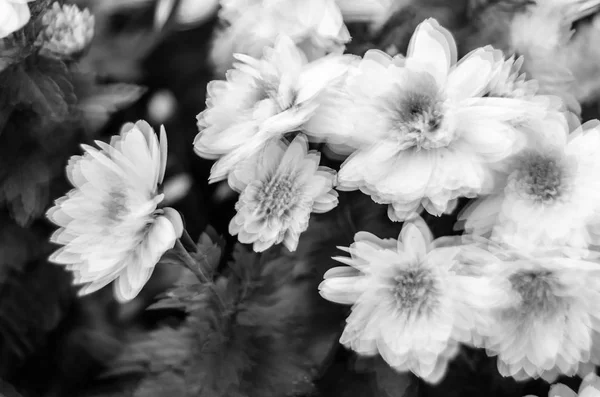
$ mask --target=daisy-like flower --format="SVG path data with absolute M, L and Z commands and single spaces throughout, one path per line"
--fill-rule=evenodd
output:
M 449 360 L 457 354 L 459 342 L 470 342 L 478 327 L 488 323 L 482 308 L 492 306 L 499 290 L 476 272 L 466 270 L 460 260 L 464 248 L 432 241 L 432 234 L 422 219 L 416 218 L 404 225 L 398 240 L 388 239 L 382 240 L 367 232 L 356 233 L 355 242 L 347 250 L 352 256 L 333 258 L 350 266 L 331 268 L 319 288 L 322 296 L 331 301 L 344 304 L 354 304 L 340 341 L 344 345 L 363 355 L 380 354 L 390 366 L 399 371 L 411 371 L 430 383 L 437 383 L 444 375 Z
M 229 231 L 231 235 L 237 235 L 241 243 L 253 243 L 254 250 L 258 252 L 263 251 L 275 244 L 283 243 L 290 251 L 295 251 L 301 233 L 307 229 L 311 212 L 320 213 L 329 211 L 338 204 L 338 193 L 333 189 L 335 182 L 335 172 L 327 167 L 319 166 L 320 154 L 315 151 L 308 152 L 308 142 L 305 136 L 299 134 L 288 146 L 280 140 L 272 140 L 259 155 L 230 174 L 230 185 L 241 194 L 236 206 L 237 213 L 230 222 Z
M 526 118 L 544 117 L 550 105 L 541 100 L 487 97 L 491 84 L 501 70 L 502 54 L 490 47 L 480 48 L 472 52 L 456 64 L 456 45 L 450 33 L 431 18 L 418 26 L 410 42 L 406 58 L 399 56 L 392 58 L 379 51 L 369 51 L 357 67 L 349 72 L 344 88 L 335 101 L 321 108 L 307 129 L 310 133 L 338 143 L 345 142 L 357 149 L 343 164 L 339 173 L 340 188 L 348 190 L 359 189 L 380 203 L 390 204 L 389 216 L 393 220 L 400 221 L 405 220 L 423 207 L 432 214 L 439 215 L 452 209 L 457 198 L 461 196 L 472 197 L 487 192 L 491 187 L 490 164 L 502 160 L 517 150 L 523 141 L 517 128 Z
M 472 203 L 459 217 L 459 226 L 464 222 L 464 228 L 472 234 L 488 237 L 495 241 L 509 244 L 523 250 L 536 250 L 539 246 L 573 248 L 578 251 L 599 242 L 600 220 L 600 161 L 597 154 L 600 149 L 600 127 L 597 121 L 588 122 L 570 134 L 566 119 L 562 117 L 552 117 L 537 121 L 534 132 L 539 136 L 532 139 L 528 146 L 506 163 L 506 177 L 500 191 Z
M 54 2 L 52 8 L 46 12 L 42 18 L 43 29 L 40 33 L 37 40 L 39 44 L 43 46 L 43 50 L 58 56 L 63 56 L 67 57 L 84 50 L 91 41 L 94 35 L 95 18 L 91 15 L 88 9 L 81 10 L 75 5 L 61 5 L 57 2 Z
M 585 377 L 579 388 L 578 393 L 575 392 L 568 387 L 563 384 L 558 384 L 552 385 L 549 392 L 548 397 L 600 397 L 600 379 L 595 373 L 591 373 Z M 536 397 L 531 395 L 526 396 L 527 397 Z
M 600 316 L 596 307 L 600 294 L 600 266 L 595 262 L 567 257 L 559 250 L 540 250 L 530 253 L 518 252 L 511 247 L 491 245 L 490 251 L 499 259 L 491 267 L 490 274 L 494 284 L 504 286 L 506 299 L 491 307 L 494 319 L 486 333 L 484 344 L 489 355 L 498 356 L 498 371 L 504 376 L 511 376 L 519 380 L 541 377 L 551 383 L 560 374 L 571 376 L 593 370 L 593 365 L 598 363 L 598 351 L 593 351 L 594 345 L 599 346 Z
M 24 27 L 27 23 L 31 16 L 29 7 L 27 3 L 31 2 L 36 0 L 0 0 L 0 39 L 4 38 Z
M 119 135 L 112 138 L 110 145 L 96 140 L 99 150 L 87 145 L 82 146 L 86 153 L 82 156 L 72 156 L 66 169 L 69 179 L 75 188 L 65 196 L 60 198 L 47 213 L 48 218 L 60 227 L 51 237 L 51 241 L 64 246 L 55 252 L 50 258 L 52 262 L 63 265 L 74 274 L 74 284 L 84 284 L 79 295 L 95 292 L 115 280 L 113 285 L 116 298 L 122 303 L 135 298 L 150 277 L 156 264 L 164 253 L 173 247 L 177 239 L 182 235 L 183 225 L 179 213 L 171 208 L 158 209 L 157 205 L 163 200 L 163 194 L 158 194 L 158 186 L 164 178 L 167 154 L 166 130 L 161 129 L 160 143 L 152 128 L 144 121 L 139 121 L 135 124 L 129 123 L 124 125 Z
M 194 142 L 196 154 L 209 159 L 221 158 L 213 165 L 210 178 L 211 182 L 222 180 L 241 161 L 253 155 L 271 138 L 279 139 L 283 134 L 302 129 L 303 124 L 309 119 L 318 107 L 319 95 L 326 87 L 342 77 L 355 57 L 342 55 L 331 55 L 310 63 L 289 37 L 281 36 L 276 43 L 274 48 L 267 48 L 263 59 L 259 60 L 242 54 L 236 54 L 241 63 L 235 65 L 235 69 L 228 71 L 227 81 L 212 81 L 207 88 L 207 109 L 198 115 L 198 126 L 200 131 Z
M 335 0 L 221 0 L 222 7 L 219 14 L 226 27 L 216 32 L 210 56 L 217 73 L 221 75 L 232 66 L 234 59 L 233 54 L 240 53 L 259 58 L 262 54 L 264 48 L 272 46 L 279 35 L 287 35 L 302 49 L 309 60 L 315 60 L 331 52 L 343 52 L 344 44 L 350 41 L 350 36 Z

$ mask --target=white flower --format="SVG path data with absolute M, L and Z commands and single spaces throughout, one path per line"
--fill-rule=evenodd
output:
M 183 230 L 181 216 L 171 208 L 156 209 L 164 197 L 157 190 L 164 177 L 167 155 L 166 133 L 162 128 L 160 144 L 152 128 L 144 121 L 138 121 L 135 125 L 131 123 L 124 125 L 119 136 L 114 136 L 109 145 L 103 142 L 95 141 L 101 150 L 83 144 L 85 155 L 71 157 L 67 169 L 68 177 L 75 188 L 65 196 L 57 200 L 54 207 L 47 212 L 48 218 L 60 227 L 51 237 L 51 241 L 65 246 L 55 252 L 49 259 L 53 262 L 64 265 L 73 272 L 75 284 L 86 284 L 80 291 L 81 295 L 92 293 L 114 281 L 115 297 L 122 302 L 129 301 L 137 295 L 148 280 L 161 256 L 174 245 Z
M 61 5 L 56 1 L 52 7 L 44 15 L 42 19 L 43 30 L 38 37 L 38 42 L 42 45 L 44 50 L 59 56 L 68 56 L 83 51 L 91 41 L 94 35 L 95 20 L 93 15 L 91 15 L 88 9 L 81 10 L 75 5 Z
M 513 56 L 508 59 L 498 63 L 499 68 L 497 72 L 490 82 L 488 95 L 495 97 L 522 98 L 531 98 L 537 93 L 539 85 L 536 80 L 526 80 L 526 74 L 521 71 L 524 60 L 523 56 L 517 59 Z
M 318 96 L 326 87 L 344 74 L 354 57 L 350 56 L 332 55 L 310 63 L 289 37 L 281 36 L 273 48 L 266 48 L 264 59 L 258 60 L 240 53 L 236 56 L 241 62 L 228 72 L 227 81 L 212 81 L 207 87 L 207 109 L 198 115 L 198 126 L 200 131 L 194 142 L 196 153 L 205 158 L 212 159 L 221 158 L 214 164 L 210 178 L 211 182 L 222 180 L 231 172 L 240 161 L 256 153 L 271 138 L 279 139 L 285 133 L 301 130 L 303 125 L 312 115 L 318 107 Z
M 493 274 L 493 284 L 506 287 L 504 301 L 498 300 L 492 308 L 494 319 L 484 339 L 484 345 L 489 355 L 498 356 L 498 370 L 504 376 L 512 376 L 518 380 L 541 377 L 551 383 L 561 373 L 567 376 L 580 375 L 593 369 L 593 364 L 598 364 L 598 355 L 592 348 L 600 342 L 600 314 L 597 309 L 597 303 L 600 298 L 600 266 L 595 262 L 565 257 L 559 250 L 539 250 L 526 255 L 502 246 L 492 246 L 489 250 L 496 255 L 498 261 L 491 264 L 489 274 Z
M 517 127 L 529 118 L 543 117 L 547 113 L 549 104 L 542 100 L 483 97 L 502 68 L 503 59 L 500 52 L 489 47 L 476 49 L 456 64 L 456 45 L 450 33 L 431 18 L 418 26 L 410 42 L 406 59 L 400 56 L 393 58 L 379 51 L 369 51 L 357 67 L 349 71 L 345 87 L 331 100 L 322 106 L 306 128 L 312 134 L 336 143 L 346 143 L 357 149 L 343 164 L 339 173 L 340 189 L 359 189 L 368 194 L 377 202 L 391 204 L 389 214 L 391 219 L 400 221 L 408 218 L 422 207 L 432 214 L 439 215 L 452 209 L 457 198 L 462 196 L 471 197 L 487 192 L 491 187 L 490 164 L 502 160 L 520 147 L 522 140 Z
M 507 176 L 500 191 L 472 203 L 459 217 L 460 222 L 466 221 L 464 226 L 467 232 L 488 237 L 495 241 L 507 243 L 522 250 L 534 250 L 541 246 L 583 249 L 600 241 L 600 169 L 600 128 L 597 121 L 587 123 L 569 135 L 569 128 L 565 119 L 560 116 L 537 121 L 535 132 L 541 137 L 532 139 L 527 148 L 507 162 L 505 172 Z
M 178 4 L 176 0 L 159 0 L 155 8 L 154 21 L 155 28 L 159 29 L 163 28 L 169 17 L 172 15 L 179 28 L 189 28 L 198 26 L 216 14 L 219 4 L 219 0 L 182 0 Z M 173 10 L 176 5 L 177 9 Z
M 579 388 L 578 393 L 575 392 L 563 384 L 556 384 L 552 385 L 549 392 L 548 397 L 600 397 L 600 379 L 595 373 L 589 373 L 583 380 Z M 527 397 L 536 397 L 534 396 L 524 396 Z
M 295 251 L 300 234 L 307 229 L 311 212 L 321 213 L 329 211 L 338 204 L 338 194 L 333 188 L 335 181 L 335 172 L 327 167 L 319 166 L 320 154 L 315 151 L 307 152 L 308 144 L 306 137 L 298 135 L 289 146 L 278 140 L 271 141 L 260 154 L 230 175 L 230 185 L 242 193 L 236 205 L 237 213 L 230 223 L 229 228 L 230 234 L 238 236 L 241 243 L 252 243 L 255 251 L 263 251 L 271 246 L 282 242 L 291 251 Z
M 4 38 L 24 27 L 30 19 L 30 12 L 28 3 L 36 0 L 0 0 L 0 39 Z
M 396 6 L 395 2 L 391 0 L 364 0 L 360 1 L 350 0 L 336 0 L 337 3 L 341 11 L 343 18 L 347 22 L 366 22 L 375 26 L 381 26 L 389 16 L 393 14 L 391 11 L 393 6 Z
M 222 8 L 219 14 L 226 27 L 216 33 L 210 56 L 218 74 L 222 75 L 227 69 L 231 68 L 233 61 L 233 54 L 238 53 L 246 54 L 258 59 L 262 54 L 264 48 L 272 46 L 279 35 L 289 36 L 305 53 L 309 60 L 315 60 L 331 52 L 341 52 L 344 48 L 343 44 L 350 41 L 350 36 L 335 0 L 221 0 Z
M 382 240 L 367 232 L 356 233 L 355 242 L 347 250 L 352 256 L 333 258 L 350 266 L 333 268 L 327 272 L 319 288 L 322 296 L 331 301 L 344 304 L 354 304 L 340 341 L 344 345 L 363 355 L 381 354 L 389 365 L 399 371 L 411 371 L 428 382 L 437 383 L 444 375 L 449 360 L 456 356 L 459 342 L 470 342 L 480 324 L 486 324 L 484 308 L 492 305 L 491 298 L 496 299 L 497 289 L 484 278 L 464 269 L 460 259 L 463 248 L 435 241 L 432 245 L 432 236 L 427 226 L 420 218 L 405 224 L 398 240 L 391 239 Z

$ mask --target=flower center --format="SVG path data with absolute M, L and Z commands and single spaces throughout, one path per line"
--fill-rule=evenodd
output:
M 440 96 L 436 83 L 429 74 L 415 75 L 415 80 L 408 90 L 396 87 L 393 98 L 388 99 L 387 108 L 390 120 L 393 139 L 397 140 L 402 150 L 412 147 L 425 150 L 448 146 L 453 138 L 442 127 L 444 116 L 443 101 Z
M 524 314 L 548 315 L 556 312 L 564 303 L 560 298 L 556 291 L 561 287 L 558 281 L 551 271 L 533 271 L 520 271 L 508 277 L 513 289 L 520 295 L 522 300 L 521 305 L 521 309 Z
M 544 203 L 550 203 L 563 196 L 568 190 L 565 185 L 565 169 L 560 159 L 552 156 L 547 156 L 537 153 L 528 153 L 521 159 L 517 169 L 510 175 L 508 185 L 522 197 L 534 201 Z
M 107 214 L 107 218 L 114 222 L 119 222 L 129 211 L 127 207 L 127 196 L 124 192 L 120 191 L 114 191 L 109 194 L 109 198 L 104 202 L 104 207 Z
M 259 189 L 257 196 L 259 204 L 259 211 L 265 216 L 271 216 L 280 217 L 287 213 L 297 202 L 297 193 L 295 187 L 294 179 L 290 176 L 276 176 L 266 181 L 265 181 Z
M 424 312 L 429 312 L 433 307 L 436 301 L 437 289 L 435 280 L 430 270 L 421 268 L 414 268 L 407 270 L 403 270 L 394 277 L 396 284 L 393 289 L 393 295 L 399 309 L 405 312 L 409 317 L 411 314 L 418 315 Z

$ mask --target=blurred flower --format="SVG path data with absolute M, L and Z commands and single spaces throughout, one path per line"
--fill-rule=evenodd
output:
M 181 0 L 178 5 L 176 0 L 159 0 L 155 10 L 154 23 L 157 29 L 163 28 L 171 15 L 174 15 L 174 20 L 178 29 L 182 29 L 193 28 L 203 23 L 217 13 L 219 5 L 219 0 Z M 177 9 L 174 10 L 175 5 L 177 5 Z
M 36 0 L 0 0 L 0 40 L 19 30 L 25 26 L 31 17 L 28 3 Z
M 563 384 L 556 384 L 552 385 L 549 392 L 548 397 L 600 397 L 600 379 L 595 373 L 591 373 L 585 377 L 579 388 L 578 394 Z M 530 395 L 524 397 L 536 397 Z
M 489 273 L 494 284 L 507 288 L 503 302 L 499 300 L 491 307 L 495 318 L 486 332 L 484 344 L 489 355 L 498 356 L 498 370 L 504 376 L 511 376 L 518 380 L 541 377 L 551 383 L 560 374 L 571 376 L 593 370 L 593 364 L 598 364 L 598 354 L 591 349 L 599 344 L 600 316 L 596 308 L 600 293 L 599 275 L 600 267 L 595 262 L 569 258 L 554 250 L 539 250 L 530 254 L 523 254 L 506 247 L 492 245 L 490 250 L 499 260 L 491 265 Z
M 525 73 L 521 71 L 524 59 L 522 56 L 517 59 L 513 56 L 508 59 L 499 63 L 498 71 L 490 82 L 489 89 L 489 96 L 498 97 L 521 98 L 531 98 L 537 93 L 539 86 L 538 82 L 534 80 L 528 80 Z
M 400 56 L 392 58 L 383 52 L 374 50 L 368 51 L 361 63 L 349 72 L 346 84 L 329 102 L 324 101 L 305 129 L 312 134 L 323 137 L 333 143 L 345 143 L 357 149 L 343 164 L 339 173 L 339 188 L 350 190 L 359 189 L 379 203 L 390 204 L 389 215 L 392 220 L 399 221 L 405 220 L 423 207 L 431 214 L 438 215 L 452 210 L 457 198 L 462 196 L 471 197 L 488 192 L 491 188 L 490 164 L 502 160 L 520 148 L 522 141 L 518 126 L 529 118 L 542 118 L 548 111 L 549 102 L 540 97 L 535 101 L 529 99 L 484 97 L 502 69 L 504 60 L 501 53 L 488 46 L 471 52 L 456 65 L 456 45 L 450 33 L 431 18 L 418 26 L 410 42 L 406 59 Z
M 575 77 L 579 78 L 590 71 L 585 65 L 594 64 L 595 54 L 589 44 L 594 42 L 595 33 L 588 31 L 582 39 L 579 32 L 582 20 L 600 10 L 600 0 L 549 0 L 527 1 L 517 0 L 489 1 L 473 0 L 474 3 L 487 3 L 480 7 L 465 32 L 463 47 L 474 48 L 483 44 L 491 44 L 503 50 L 506 54 L 523 56 L 524 60 L 522 70 L 539 83 L 539 94 L 560 96 L 568 109 L 579 115 L 581 111 L 579 100 L 584 99 L 585 83 L 576 81 Z M 575 21 L 578 25 L 577 32 L 572 31 Z
M 355 241 L 347 250 L 352 257 L 335 257 L 334 259 L 351 266 L 331 268 L 319 288 L 322 296 L 331 301 L 344 304 L 353 304 L 352 311 L 340 340 L 342 344 L 363 355 L 380 354 L 390 366 L 399 371 L 411 371 L 428 382 L 437 383 L 443 378 L 448 362 L 458 353 L 458 342 L 470 342 L 477 326 L 489 323 L 482 308 L 493 306 L 499 292 L 503 292 L 488 282 L 487 278 L 468 273 L 462 266 L 460 258 L 463 248 L 432 241 L 432 235 L 424 221 L 420 217 L 404 225 L 398 240 L 388 239 L 382 240 L 367 232 L 360 232 L 355 235 Z
M 303 124 L 308 120 L 319 106 L 318 96 L 328 86 L 344 75 L 354 57 L 342 55 L 331 55 L 310 63 L 289 37 L 281 36 L 273 48 L 267 48 L 263 59 L 259 60 L 240 54 L 235 55 L 241 61 L 228 73 L 226 81 L 211 81 L 207 88 L 207 109 L 198 115 L 198 126 L 200 131 L 194 142 L 196 154 L 209 159 L 221 158 L 213 165 L 210 178 L 211 182 L 222 180 L 235 168 L 238 163 L 256 153 L 271 138 L 277 138 L 286 133 L 302 129 Z
M 331 52 L 342 52 L 344 43 L 350 42 L 350 36 L 335 0 L 221 0 L 222 7 L 219 14 L 226 27 L 215 34 L 210 57 L 218 75 L 222 75 L 231 67 L 234 60 L 233 54 L 240 53 L 258 58 L 262 55 L 264 48 L 272 46 L 279 35 L 289 36 L 304 52 L 309 61 L 315 60 Z
M 374 28 L 382 26 L 389 16 L 393 14 L 392 10 L 399 8 L 401 2 L 403 6 L 410 4 L 412 0 L 365 0 L 361 1 L 349 0 L 335 0 L 338 6 L 345 22 L 356 22 L 367 23 Z
M 263 251 L 275 244 L 283 243 L 290 251 L 295 251 L 300 234 L 307 229 L 311 212 L 324 213 L 338 205 L 338 194 L 333 188 L 335 181 L 335 172 L 327 167 L 319 166 L 320 154 L 315 151 L 308 152 L 307 138 L 299 134 L 288 147 L 282 141 L 272 140 L 257 157 L 230 174 L 230 185 L 241 194 L 236 206 L 237 213 L 230 223 L 229 228 L 230 234 L 239 236 L 239 241 L 243 243 L 253 243 L 254 250 L 258 252 Z
M 75 284 L 86 284 L 80 291 L 80 296 L 97 291 L 116 279 L 114 289 L 116 298 L 123 303 L 135 298 L 150 277 L 156 264 L 164 253 L 172 247 L 184 229 L 180 215 L 171 208 L 157 209 L 157 205 L 163 200 L 163 194 L 158 194 L 158 185 L 163 181 L 167 157 L 166 133 L 162 128 L 160 142 L 151 127 L 144 121 L 139 121 L 135 124 L 129 123 L 124 125 L 119 136 L 114 136 L 109 145 L 103 142 L 95 141 L 101 150 L 83 144 L 86 153 L 82 156 L 73 156 L 67 167 L 68 176 L 75 189 L 56 201 L 55 206 L 48 211 L 47 217 L 60 227 L 50 239 L 54 243 L 64 245 L 49 258 L 52 262 L 64 265 L 73 272 Z
M 94 27 L 95 21 L 88 9 L 81 10 L 75 5 L 61 5 L 56 1 L 42 18 L 43 29 L 38 36 L 38 43 L 43 46 L 43 50 L 58 56 L 63 56 L 68 57 L 84 50 L 91 41 L 94 35 Z
M 507 243 L 520 249 L 529 251 L 537 249 L 541 246 L 550 247 L 575 248 L 576 252 L 600 241 L 600 178 L 600 161 L 597 156 L 600 149 L 600 127 L 597 122 L 588 122 L 569 135 L 569 128 L 565 119 L 560 116 L 537 121 L 537 129 L 544 135 L 530 143 L 527 148 L 507 162 L 506 175 L 500 191 L 472 203 L 459 217 L 460 222 L 465 221 L 464 227 L 469 233 L 486 236 L 496 241 Z

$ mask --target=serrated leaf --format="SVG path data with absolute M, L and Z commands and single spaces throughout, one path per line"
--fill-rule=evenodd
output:
M 75 103 L 76 99 L 70 79 L 70 74 L 65 64 L 60 60 L 47 58 L 33 54 L 20 64 L 10 67 L 0 74 L 0 132 L 4 129 L 6 123 L 16 109 L 20 112 L 32 111 L 40 124 L 46 125 L 50 122 L 63 122 L 69 114 L 71 105 Z M 40 129 L 43 132 L 51 129 Z

